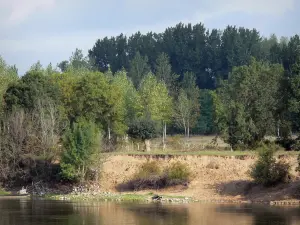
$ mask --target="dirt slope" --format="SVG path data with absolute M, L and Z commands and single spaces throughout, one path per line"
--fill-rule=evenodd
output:
M 250 167 L 256 160 L 254 156 L 229 156 L 227 157 L 221 156 L 149 156 L 112 155 L 107 158 L 103 164 L 102 177 L 100 181 L 100 185 L 104 191 L 116 192 L 115 186 L 126 181 L 136 172 L 140 165 L 148 160 L 156 160 L 163 168 L 169 164 L 176 161 L 187 163 L 193 174 L 193 178 L 188 188 L 178 187 L 155 191 L 154 192 L 159 194 L 178 195 L 188 196 L 200 200 L 261 200 L 266 201 L 288 199 L 300 199 L 298 195 L 300 192 L 300 182 L 296 180 L 288 184 L 280 185 L 274 188 L 266 189 L 252 184 L 248 172 Z M 296 176 L 295 169 L 297 165 L 297 156 L 285 156 L 281 159 L 288 161 L 291 166 L 291 173 Z M 152 190 L 142 191 L 145 192 L 154 191 Z

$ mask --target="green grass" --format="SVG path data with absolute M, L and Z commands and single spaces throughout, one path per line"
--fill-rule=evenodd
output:
M 73 201 L 110 201 L 131 202 L 144 202 L 149 201 L 154 194 L 152 193 L 143 194 L 125 193 L 113 193 L 109 195 L 96 194 L 98 195 L 74 195 L 70 194 L 64 195 L 53 195 L 47 194 L 47 195 L 43 197 L 48 200 L 61 200 L 63 199 Z M 184 199 L 187 197 L 183 196 L 173 196 L 163 195 L 161 196 L 165 199 Z
M 0 196 L 6 196 L 11 194 L 11 193 L 4 190 L 5 189 L 0 188 Z
M 203 135 L 193 136 L 188 139 L 182 136 L 176 135 L 178 136 L 167 136 L 167 149 L 163 150 L 161 144 L 162 141 L 161 138 L 156 138 L 151 140 L 151 147 L 152 151 L 150 152 L 137 151 L 137 147 L 135 144 L 131 143 L 128 144 L 125 151 L 125 147 L 118 149 L 118 151 L 111 153 L 105 153 L 109 156 L 110 154 L 117 155 L 194 155 L 199 156 L 203 155 L 208 156 L 247 156 L 256 155 L 256 151 L 230 151 L 230 146 L 218 137 L 217 141 L 217 145 L 212 144 L 215 137 L 214 135 L 207 136 Z M 291 152 L 280 150 L 274 155 L 290 155 L 294 156 L 300 153 L 292 151 Z M 172 143 L 174 143 L 174 140 L 181 143 L 176 147 L 172 147 Z M 277 139 L 274 137 L 267 137 L 267 139 L 272 140 Z M 140 143 L 140 147 L 141 149 L 144 143 Z M 189 148 L 187 145 L 188 142 Z

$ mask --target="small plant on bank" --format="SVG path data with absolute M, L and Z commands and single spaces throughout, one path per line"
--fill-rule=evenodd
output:
M 141 165 L 141 166 L 138 172 L 135 176 L 136 179 L 144 179 L 153 176 L 160 176 L 161 172 L 161 171 L 157 163 L 158 162 L 153 161 L 151 162 L 147 162 Z
M 189 169 L 185 164 L 178 162 L 174 162 L 176 163 L 172 163 L 167 169 L 165 173 L 166 178 L 167 182 L 167 185 L 171 186 L 174 185 L 183 184 L 189 181 L 190 173 Z
M 253 178 L 256 183 L 261 184 L 265 186 L 270 186 L 275 185 L 282 182 L 285 182 L 289 174 L 289 170 L 290 168 L 289 164 L 288 164 L 284 162 L 276 162 L 276 160 L 274 157 L 274 151 L 272 148 L 268 148 L 264 146 L 259 149 L 259 157 L 257 161 L 252 167 L 250 172 L 250 176 Z

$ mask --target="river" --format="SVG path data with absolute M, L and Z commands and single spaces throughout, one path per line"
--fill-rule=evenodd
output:
M 300 207 L 274 207 L 259 205 L 223 205 L 194 203 L 184 204 L 163 204 L 155 203 L 151 204 L 125 203 L 103 202 L 73 202 L 37 200 L 33 201 L 24 199 L 0 199 L 0 225 L 219 225 L 265 225 L 269 224 L 276 225 L 293 225 L 300 224 Z

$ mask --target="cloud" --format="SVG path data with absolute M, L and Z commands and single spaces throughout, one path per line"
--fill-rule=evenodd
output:
M 250 0 L 252 1 L 246 0 L 232 0 L 226 1 L 220 0 L 218 1 L 223 2 L 222 11 L 233 12 L 257 13 L 271 14 L 274 15 L 280 15 L 287 12 L 287 11 L 292 10 L 295 4 L 295 0 L 275 0 L 277 1 L 271 0 Z
M 2 19 L 4 23 L 14 24 L 22 22 L 32 14 L 34 13 L 38 10 L 42 10 L 52 8 L 55 4 L 55 0 L 0 0 L 0 8 L 4 11 L 6 16 Z
M 297 11 L 296 0 L 184 0 L 114 0 L 108 1 L 102 0 L 0 0 L 0 53 L 4 58 L 8 57 L 11 64 L 17 63 L 23 72 L 29 66 L 27 62 L 29 58 L 33 60 L 44 59 L 44 64 L 51 61 L 55 63 L 68 58 L 77 46 L 85 52 L 93 46 L 97 38 L 117 35 L 121 33 L 129 35 L 139 30 L 143 33 L 150 31 L 159 32 L 180 22 L 187 23 L 194 23 L 203 22 L 211 28 L 224 28 L 223 24 L 228 24 L 229 18 L 243 26 L 245 21 L 252 27 L 261 27 L 263 17 L 267 22 L 274 25 L 274 19 L 281 20 L 289 15 L 289 11 Z M 247 20 L 242 16 L 247 14 Z M 47 16 L 42 12 L 47 11 Z

